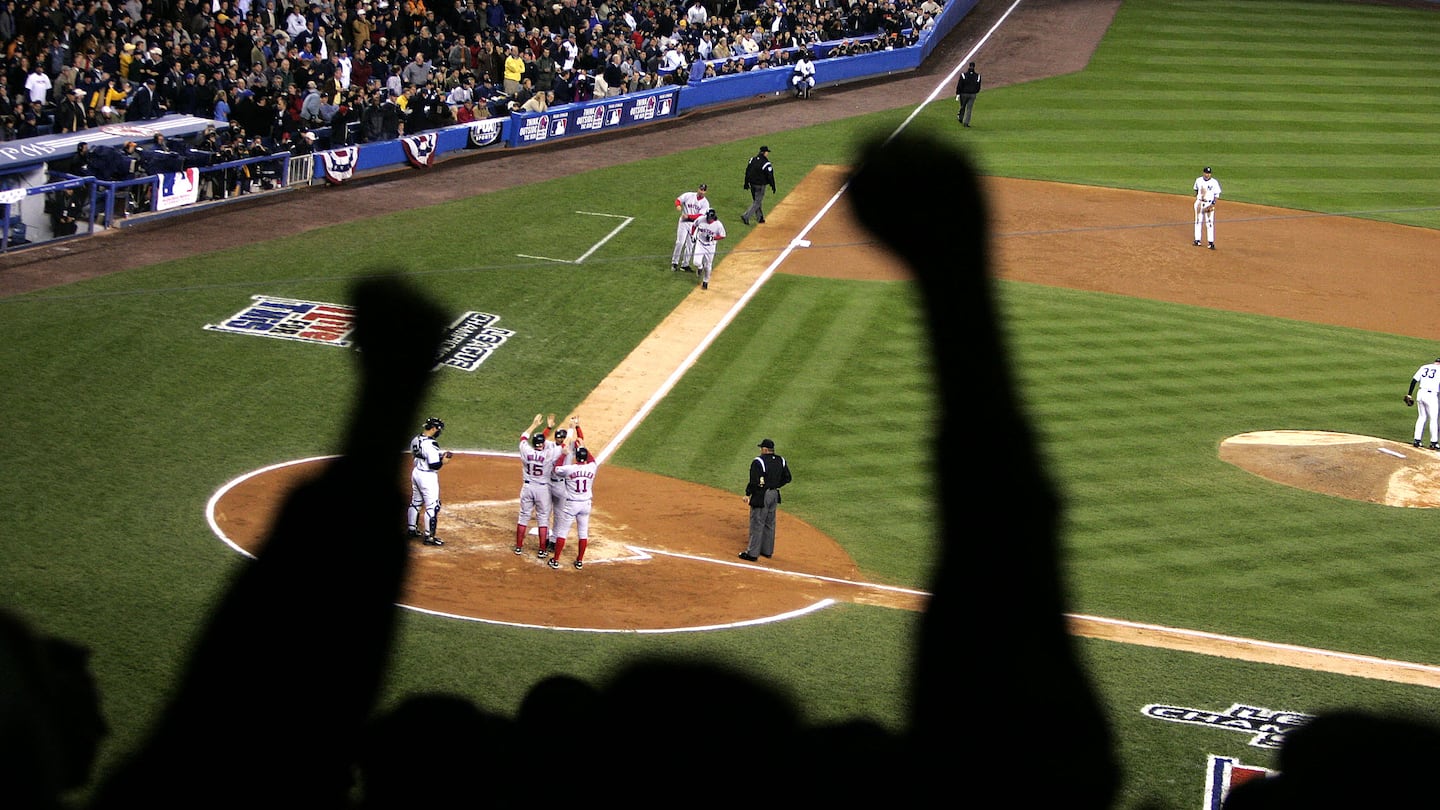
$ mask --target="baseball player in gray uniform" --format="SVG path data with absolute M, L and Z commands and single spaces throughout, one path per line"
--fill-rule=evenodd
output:
M 564 449 L 567 439 L 570 435 L 566 428 L 557 428 L 554 433 L 554 442 L 562 447 L 562 454 L 551 474 L 549 482 L 549 487 L 551 496 L 550 533 L 547 550 L 553 553 L 555 544 L 554 528 L 565 496 L 565 486 L 564 479 L 559 470 L 559 466 L 567 461 Z M 583 439 L 583 433 L 579 427 L 578 418 L 572 418 L 575 439 Z
M 522 466 L 522 485 L 516 531 L 514 554 L 523 554 L 524 541 L 532 513 L 536 520 L 539 539 L 538 558 L 546 558 L 551 508 L 549 480 L 555 465 L 563 452 L 563 447 L 549 440 L 548 435 L 554 424 L 554 415 L 550 415 L 547 429 L 536 431 L 542 420 L 542 414 L 536 414 L 533 421 L 519 439 L 519 453 Z
M 1208 248 L 1215 251 L 1215 206 L 1221 194 L 1220 184 L 1212 176 L 1212 168 L 1206 165 L 1201 176 L 1197 178 L 1194 184 L 1195 197 L 1194 206 L 1194 246 L 1201 247 L 1202 226 L 1208 230 Z
M 695 245 L 694 263 L 695 271 L 701 280 L 702 289 L 708 289 L 708 283 L 711 277 L 714 259 L 718 242 L 726 237 L 725 227 L 718 217 L 718 211 L 712 208 L 707 211 L 704 218 L 695 225 Z
M 1414 430 L 1413 446 L 1422 447 L 1422 437 L 1427 421 L 1429 425 L 1429 450 L 1440 450 L 1440 392 L 1440 361 L 1440 356 L 1435 361 L 1421 366 L 1412 377 L 1404 402 L 1408 406 L 1419 405 Z
M 564 503 L 560 506 L 554 534 L 555 540 L 555 550 L 547 564 L 553 569 L 559 569 L 559 560 L 570 528 L 573 523 L 577 530 L 577 557 L 573 564 L 576 569 L 583 569 L 583 559 L 588 545 L 589 521 L 593 504 L 594 481 L 599 459 L 590 455 L 589 450 L 577 439 L 574 446 L 572 462 L 558 467 L 565 482 L 566 492 Z
M 442 420 L 432 417 L 425 421 L 421 432 L 411 439 L 409 449 L 413 457 L 413 464 L 411 476 L 412 496 L 407 512 L 407 521 L 410 537 L 420 539 L 425 545 L 440 546 L 444 543 L 436 535 L 436 526 L 441 505 L 438 472 L 445 462 L 453 456 L 453 452 L 440 450 L 437 440 L 446 425 Z
M 677 229 L 675 245 L 672 254 L 672 270 L 691 270 L 692 255 L 694 250 L 694 226 L 711 206 L 707 199 L 708 185 L 703 183 L 698 186 L 696 191 L 683 193 L 676 198 L 675 205 L 680 214 Z

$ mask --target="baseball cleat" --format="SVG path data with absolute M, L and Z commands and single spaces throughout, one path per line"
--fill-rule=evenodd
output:
M 1201 247 L 1201 241 L 1197 239 L 1193 241 L 1193 245 L 1197 247 Z
M 559 559 L 552 557 L 546 562 L 548 566 L 553 569 L 558 569 L 560 566 Z
M 1434 450 L 1440 450 L 1440 443 L 1432 442 L 1429 445 L 1429 449 Z
M 573 564 L 576 569 L 583 569 L 583 561 L 577 559 Z
M 514 554 L 519 555 L 523 554 L 523 547 L 517 546 L 513 548 Z
M 743 214 L 740 218 L 742 222 L 743 223 L 748 226 L 750 223 L 749 219 L 744 215 Z
M 1422 442 L 1418 439 L 1413 441 L 1413 446 L 1417 448 L 1419 448 L 1422 446 Z
M 757 218 L 757 222 L 760 224 L 764 224 L 766 222 L 765 217 L 761 216 Z
M 758 557 L 752 556 L 746 552 L 742 552 L 738 555 L 739 559 L 740 559 L 752 562 L 758 561 Z
M 440 546 L 444 545 L 442 540 L 432 535 L 428 535 L 423 538 L 422 543 L 428 546 Z
M 537 558 L 544 560 L 548 555 L 548 551 L 544 548 L 542 548 L 537 551 Z
M 679 267 L 678 263 L 672 263 L 671 267 L 673 272 L 674 271 L 678 271 Z M 1198 241 L 1197 244 L 1198 246 Z
M 702 282 L 702 289 L 708 290 L 708 282 Z
M 1209 242 L 1208 245 L 1208 249 L 1211 250 L 1215 250 L 1216 248 L 1215 243 L 1213 242 Z

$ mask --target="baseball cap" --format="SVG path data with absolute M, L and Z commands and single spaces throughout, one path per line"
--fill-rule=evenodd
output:
M 1212 173 L 1212 170 L 1210 166 L 1205 166 L 1203 169 L 1203 173 Z
M 704 191 L 708 190 L 708 184 L 702 183 L 698 185 L 698 190 Z
M 768 146 L 764 146 L 762 145 L 759 150 L 762 153 L 770 151 L 770 150 Z
M 760 442 L 757 446 L 763 448 L 772 449 L 772 450 L 776 447 L 772 439 L 766 438 Z

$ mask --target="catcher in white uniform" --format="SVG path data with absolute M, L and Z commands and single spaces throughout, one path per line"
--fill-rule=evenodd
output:
M 539 538 L 538 558 L 547 557 L 547 543 L 552 505 L 549 487 L 549 480 L 555 465 L 563 453 L 563 447 L 549 440 L 548 435 L 554 424 L 554 414 L 550 415 L 547 428 L 537 431 L 542 419 L 542 414 L 536 414 L 531 424 L 520 437 L 519 448 L 523 479 L 516 530 L 514 553 L 518 555 L 523 553 L 524 540 L 532 513 L 536 519 Z
M 1440 357 L 1434 361 L 1419 368 L 1413 376 L 1406 394 L 1403 399 L 1407 406 L 1414 406 L 1418 403 L 1418 411 L 1414 429 L 1413 445 L 1421 448 L 1424 429 L 1428 421 L 1430 438 L 1429 449 L 1440 450 Z
M 438 471 L 445 462 L 453 456 L 453 452 L 440 450 L 437 440 L 446 425 L 441 419 L 430 417 L 424 424 L 421 432 L 412 438 L 409 448 L 414 460 L 411 476 L 412 494 L 407 516 L 410 537 L 420 539 L 425 545 L 440 546 L 444 543 L 436 535 L 436 527 L 441 504 Z
M 701 280 L 702 289 L 708 289 L 708 283 L 711 277 L 714 259 L 718 242 L 727 237 L 725 227 L 718 217 L 718 211 L 712 208 L 706 212 L 704 218 L 694 225 L 694 263 L 695 271 Z
M 1220 184 L 1212 176 L 1212 168 L 1206 165 L 1201 176 L 1197 178 L 1194 184 L 1195 197 L 1194 206 L 1195 215 L 1194 224 L 1194 246 L 1201 247 L 1202 226 L 1207 229 L 1209 250 L 1215 250 L 1215 206 L 1221 194 Z
M 675 205 L 680 214 L 677 226 L 676 240 L 672 253 L 672 271 L 683 269 L 690 272 L 695 243 L 693 236 L 694 226 L 705 214 L 711 206 L 707 199 L 708 185 L 703 183 L 698 186 L 696 191 L 683 193 L 676 198 Z
M 598 458 L 591 456 L 587 448 L 578 439 L 574 441 L 573 462 L 557 467 L 565 481 L 566 495 L 563 505 L 559 509 L 554 535 L 556 549 L 547 564 L 552 568 L 559 569 L 559 559 L 572 523 L 577 527 L 577 557 L 573 564 L 576 569 L 583 569 L 583 559 L 588 545 L 589 521 L 593 504 L 594 479 L 598 465 Z

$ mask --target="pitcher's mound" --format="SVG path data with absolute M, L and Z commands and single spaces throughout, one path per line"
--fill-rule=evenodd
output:
M 1267 479 L 1293 487 L 1335 496 L 1393 506 L 1428 508 L 1440 507 L 1440 452 L 1374 437 L 1325 431 L 1279 430 L 1249 432 L 1228 438 L 1220 444 L 1220 459 Z

